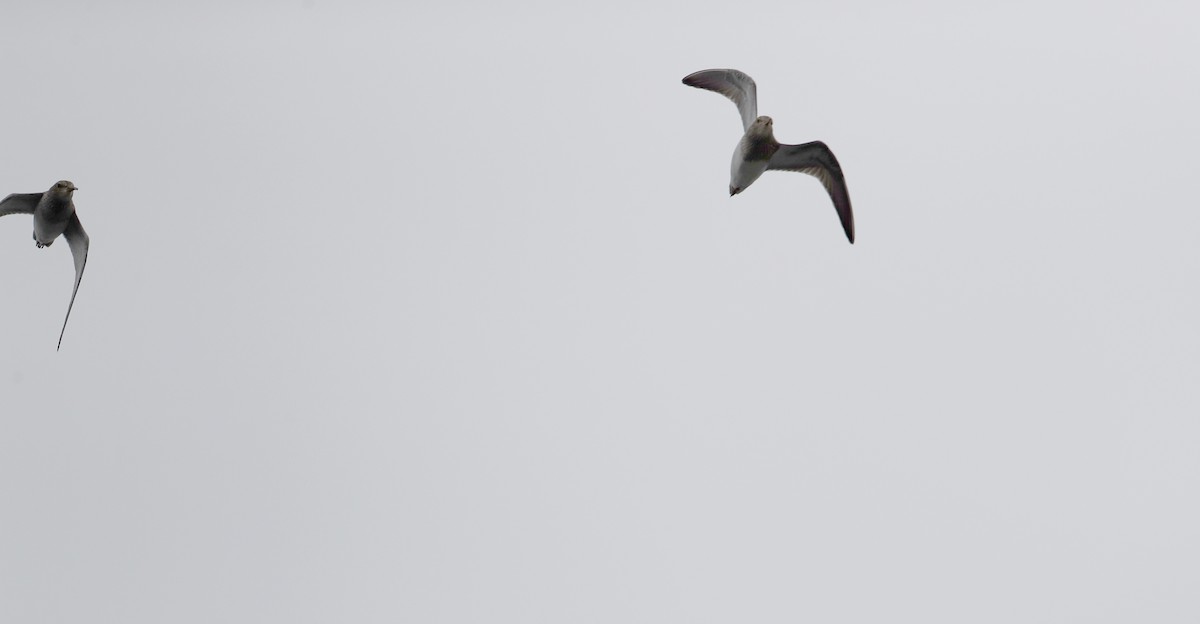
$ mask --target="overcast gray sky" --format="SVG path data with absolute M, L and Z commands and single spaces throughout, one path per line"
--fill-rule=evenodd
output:
M 61 353 L 54 350 L 73 279 L 68 247 L 34 248 L 28 216 L 0 218 L 0 622 L 210 623 L 215 622 L 915 622 L 1195 622 L 1200 615 L 1200 422 L 1196 176 L 1200 105 L 1198 11 L 1186 3 L 987 3 L 778 2 L 440 3 L 282 1 L 253 3 L 30 3 L 5 7 L 2 193 L 42 191 L 69 178 L 92 251 Z M 823 188 L 803 174 L 769 173 L 739 197 L 727 197 L 729 157 L 741 131 L 732 103 L 679 83 L 684 74 L 711 67 L 738 67 L 758 80 L 760 108 L 784 143 L 825 140 L 842 162 L 856 213 L 858 244 L 848 246 Z

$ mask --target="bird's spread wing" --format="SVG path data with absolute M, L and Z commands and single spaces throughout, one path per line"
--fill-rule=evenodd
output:
M 9 195 L 2 201 L 0 201 L 0 217 L 12 214 L 24 213 L 25 214 L 33 214 L 43 194 L 39 193 L 19 194 L 15 193 Z
M 75 274 L 74 288 L 57 347 L 61 348 L 62 339 L 75 297 L 78 290 L 86 263 L 89 246 L 89 238 L 82 226 L 76 214 L 72 214 L 71 218 L 63 234 L 68 243 L 74 260 Z
M 841 168 L 835 156 L 823 142 L 817 141 L 798 145 L 782 145 L 771 158 L 768 165 L 768 170 L 798 171 L 814 176 L 822 183 L 832 200 L 849 241 L 853 244 L 855 237 L 854 220 L 849 195 Z
M 685 77 L 683 83 L 689 86 L 710 90 L 724 95 L 733 101 L 737 107 L 742 119 L 744 131 L 750 127 L 757 117 L 756 86 L 752 78 L 740 71 L 732 69 L 712 69 L 695 72 Z

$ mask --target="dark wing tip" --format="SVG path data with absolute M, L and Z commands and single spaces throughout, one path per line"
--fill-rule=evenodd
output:
M 835 199 L 834 204 L 848 240 L 853 245 L 855 241 L 855 225 L 853 212 L 845 186 L 844 181 L 841 184 L 841 188 L 842 202 Z
M 704 84 L 704 79 L 712 74 L 727 71 L 720 69 L 707 69 L 694 72 L 686 76 L 682 80 L 683 84 L 697 88 L 712 89 Z

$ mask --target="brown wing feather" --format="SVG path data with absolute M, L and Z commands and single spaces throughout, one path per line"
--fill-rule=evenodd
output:
M 69 245 L 73 258 L 76 275 L 72 295 L 59 340 L 58 347 L 60 350 L 62 340 L 65 330 L 81 280 L 86 263 L 90 243 L 89 238 L 82 226 L 76 214 L 72 214 L 69 222 L 63 234 Z
M 823 185 L 832 200 L 848 240 L 853 243 L 855 239 L 855 229 L 852 208 L 845 181 L 840 165 L 831 150 L 821 140 L 799 145 L 782 145 L 769 161 L 768 170 L 781 170 L 802 172 L 817 178 Z
M 7 196 L 4 200 L 0 201 L 0 217 L 12 214 L 33 214 L 43 194 L 41 193 L 35 193 L 19 194 L 15 193 Z
M 722 94 L 734 102 L 737 107 L 743 123 L 743 131 L 749 128 L 757 117 L 756 86 L 752 78 L 740 71 L 732 69 L 712 69 L 695 72 L 683 78 L 683 83 L 689 86 L 709 90 Z

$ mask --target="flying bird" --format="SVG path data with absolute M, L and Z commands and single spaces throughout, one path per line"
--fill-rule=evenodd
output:
M 750 76 L 735 69 L 712 69 L 695 72 L 682 79 L 685 85 L 713 91 L 724 95 L 735 103 L 742 119 L 744 134 L 734 150 L 731 166 L 730 197 L 743 191 L 768 170 L 796 171 L 814 176 L 822 183 L 831 198 L 847 237 L 852 244 L 855 238 L 853 214 L 846 184 L 840 165 L 831 150 L 821 140 L 797 145 L 780 144 L 773 135 L 773 121 L 771 117 L 757 115 L 756 84 Z
M 44 193 L 9 194 L 0 204 L 0 217 L 12 214 L 33 214 L 33 238 L 38 248 L 49 247 L 60 234 L 66 239 L 73 257 L 75 269 L 74 288 L 58 343 L 60 350 L 63 335 L 80 283 L 88 255 L 89 239 L 78 218 L 72 198 L 73 192 L 79 189 L 72 183 L 62 179 Z

